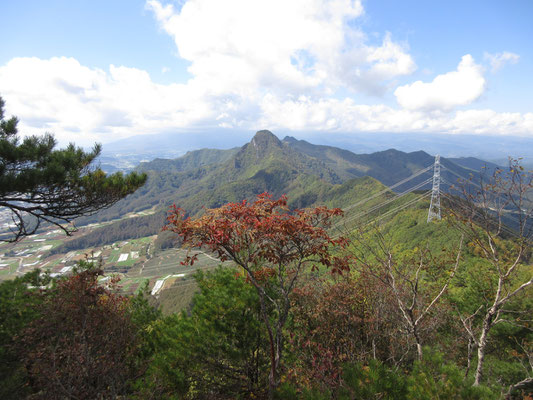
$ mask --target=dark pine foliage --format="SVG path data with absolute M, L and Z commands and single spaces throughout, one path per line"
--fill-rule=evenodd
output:
M 30 136 L 20 140 L 17 127 L 17 117 L 4 118 L 4 101 L 0 97 L 0 206 L 10 209 L 14 226 L 8 236 L 4 236 L 2 240 L 15 241 L 25 236 L 35 233 L 42 223 L 54 224 L 69 234 L 73 229 L 67 225 L 77 217 L 94 213 L 115 203 L 144 184 L 146 180 L 146 174 L 131 173 L 125 176 L 120 172 L 108 176 L 102 170 L 91 165 L 100 153 L 102 147 L 97 144 L 89 153 L 71 143 L 67 148 L 59 150 L 55 149 L 57 143 L 53 136 L 48 133 L 42 136 Z

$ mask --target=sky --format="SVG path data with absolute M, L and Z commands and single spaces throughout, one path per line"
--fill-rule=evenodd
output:
M 6 102 L 7 115 L 17 115 L 22 135 L 52 132 L 60 142 L 87 145 L 95 142 L 106 143 L 139 134 L 214 132 L 229 136 L 238 131 L 268 130 L 329 135 L 371 133 L 465 134 L 533 137 L 533 45 L 533 2 L 529 0 L 434 0 L 430 1 L 398 0 L 104 0 L 1 1 L 0 94 Z

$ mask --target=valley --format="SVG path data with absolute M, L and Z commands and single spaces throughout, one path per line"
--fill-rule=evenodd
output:
M 0 70 L 0 400 L 128 399 L 135 400 L 533 400 L 533 68 L 531 2 L 316 0 L 312 1 L 204 0 L 89 1 L 0 1 L 2 42 Z
M 341 232 L 364 221 L 394 217 L 394 213 L 410 207 L 429 208 L 428 191 L 431 187 L 433 157 L 424 152 L 406 153 L 395 150 L 359 155 L 335 147 L 316 145 L 289 137 L 281 141 L 269 131 L 260 131 L 244 147 L 225 150 L 204 149 L 190 152 L 176 159 L 157 159 L 139 164 L 135 170 L 148 173 L 149 178 L 145 186 L 115 205 L 92 216 L 80 218 L 76 224 L 80 229 L 70 238 L 58 229 L 45 230 L 14 244 L 0 243 L 0 280 L 12 279 L 36 268 L 49 272 L 53 277 L 69 274 L 78 261 L 85 260 L 100 263 L 107 274 L 115 274 L 120 277 L 122 290 L 133 294 L 145 285 L 158 297 L 171 288 L 182 308 L 196 287 L 191 275 L 196 271 L 212 269 L 221 263 L 209 254 L 201 253 L 193 268 L 179 265 L 187 253 L 169 233 L 161 231 L 165 223 L 165 211 L 174 203 L 192 216 L 201 214 L 204 207 L 208 208 L 217 207 L 230 201 L 251 200 L 259 193 L 268 192 L 276 196 L 287 194 L 290 208 L 300 208 L 320 205 L 343 208 L 346 216 L 333 227 Z M 443 186 L 447 187 L 460 176 L 467 177 L 485 164 L 492 169 L 496 165 L 473 159 L 443 160 Z M 184 296 L 176 295 L 180 288 L 184 289 Z
M 497 398 L 501 375 L 508 384 L 522 385 L 515 354 L 526 354 L 528 342 L 514 343 L 522 333 L 509 324 L 502 333 L 491 325 L 482 325 L 483 319 L 491 318 L 490 296 L 519 310 L 516 316 L 501 308 L 518 325 L 531 302 L 528 277 L 531 269 L 529 237 L 518 238 L 517 227 L 532 228 L 520 212 L 512 212 L 510 207 L 497 208 L 502 199 L 499 192 L 485 202 L 476 196 L 481 178 L 492 174 L 499 166 L 474 158 L 435 158 L 422 151 L 407 153 L 392 149 L 370 154 L 357 154 L 336 147 L 316 145 L 289 137 L 280 140 L 269 131 L 258 131 L 247 145 L 227 150 L 207 149 L 192 151 L 177 158 L 141 162 L 133 171 L 147 176 L 146 184 L 110 207 L 75 220 L 76 231 L 69 237 L 57 227 L 45 226 L 16 243 L 0 243 L 0 286 L 6 291 L 4 313 L 17 330 L 19 311 L 31 316 L 25 293 L 32 292 L 31 301 L 39 301 L 41 294 L 53 312 L 45 311 L 41 320 L 55 332 L 68 315 L 85 318 L 87 312 L 72 311 L 72 304 L 84 310 L 108 310 L 94 313 L 95 349 L 116 343 L 106 333 L 115 326 L 101 319 L 113 314 L 118 333 L 125 318 L 138 327 L 135 339 L 144 344 L 137 357 L 147 357 L 151 369 L 141 372 L 140 386 L 144 377 L 173 375 L 163 383 L 173 395 L 180 380 L 173 371 L 186 374 L 188 382 L 208 382 L 205 392 L 210 391 L 221 363 L 237 368 L 233 379 L 220 374 L 221 385 L 247 381 L 239 371 L 242 356 L 253 361 L 257 376 L 268 373 L 267 354 L 278 346 L 270 333 L 275 323 L 278 337 L 286 337 L 285 363 L 299 376 L 315 378 L 314 365 L 319 360 L 318 382 L 325 397 L 330 389 L 343 391 L 351 383 L 329 378 L 329 370 L 347 377 L 346 360 L 355 368 L 386 370 L 406 387 L 415 388 L 428 378 L 416 368 L 429 366 L 434 357 L 446 357 L 446 365 L 439 361 L 431 379 L 440 379 L 456 393 L 473 390 L 483 398 Z M 488 251 L 492 248 L 517 261 L 514 266 L 504 259 L 506 271 Z M 486 384 L 478 390 L 475 384 L 483 376 L 468 365 L 487 366 Z M 522 192 L 502 187 L 520 194 L 521 209 L 530 207 L 530 185 Z M 479 340 L 492 328 L 490 349 Z M 474 342 L 487 358 L 475 357 L 471 349 Z M 512 176 L 528 179 L 517 163 Z M 313 383 L 293 381 L 289 384 L 312 388 Z M 89 261 L 100 269 L 77 269 Z M 4 215 L 4 235 L 8 234 L 9 220 Z M 498 239 L 484 242 L 498 228 Z M 459 195 L 461 186 L 474 197 Z M 67 338 L 72 330 L 70 318 L 66 324 Z M 393 372 L 398 365 L 407 372 Z M 54 295 L 67 300 L 56 303 Z M 264 393 L 267 383 L 258 384 Z M 505 222 L 499 229 L 494 221 Z M 453 376 L 446 375 L 450 364 Z

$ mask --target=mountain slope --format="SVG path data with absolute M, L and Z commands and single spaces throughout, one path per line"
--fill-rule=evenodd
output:
M 173 172 L 175 173 L 189 171 L 205 166 L 222 163 L 227 161 L 233 157 L 238 152 L 240 148 L 236 147 L 228 150 L 212 149 L 202 149 L 188 152 L 184 155 L 175 159 L 167 159 L 157 158 L 152 161 L 140 163 L 136 170 L 143 172 L 148 171 L 167 172 Z
M 391 186 L 417 172 L 432 165 L 436 161 L 434 157 L 422 151 L 407 153 L 392 149 L 369 154 L 358 154 L 345 150 L 329 146 L 315 145 L 302 140 L 297 140 L 291 137 L 286 137 L 282 141 L 292 148 L 320 160 L 344 180 L 355 177 L 368 176 L 373 177 L 387 186 Z M 466 179 L 472 174 L 477 174 L 484 165 L 494 168 L 496 165 L 472 157 L 457 159 L 448 159 L 441 157 L 441 165 L 447 169 L 442 171 L 441 175 L 444 180 L 453 184 L 458 181 L 458 175 Z M 400 185 L 395 190 L 401 192 L 431 177 L 434 171 L 430 170 L 409 182 L 409 185 Z M 444 183 L 443 187 L 450 186 Z M 427 184 L 424 188 L 430 188 Z
M 269 131 L 258 131 L 249 143 L 239 148 L 227 150 L 212 150 L 206 149 L 190 152 L 180 158 L 172 160 L 157 159 L 151 162 L 141 164 L 138 169 L 148 172 L 149 178 L 147 184 L 136 192 L 109 209 L 78 222 L 80 224 L 116 219 L 128 213 L 151 209 L 164 212 L 172 203 L 184 209 L 189 215 L 195 215 L 202 212 L 203 208 L 214 208 L 229 202 L 252 199 L 258 194 L 268 192 L 276 196 L 287 194 L 290 207 L 305 207 L 321 204 L 336 207 L 344 207 L 385 189 L 387 185 L 391 185 L 433 164 L 434 158 L 423 151 L 408 153 L 392 150 L 369 154 L 359 154 L 329 146 L 320 146 L 288 137 L 281 141 Z M 474 171 L 444 159 L 440 159 L 447 170 L 442 173 L 443 178 L 452 183 L 457 181 L 456 175 L 467 177 Z M 426 172 L 403 185 L 394 188 L 398 193 L 411 188 L 418 183 L 423 182 L 432 176 L 432 169 L 428 168 Z M 467 165 L 473 165 L 482 161 L 473 159 Z M 422 189 L 429 189 L 431 185 L 427 183 Z
M 493 170 L 499 167 L 498 165 L 494 163 L 481 160 L 477 158 L 471 157 L 462 157 L 458 158 L 448 158 L 448 160 L 459 166 L 470 169 L 476 171 L 480 171 L 485 168 L 491 170 Z

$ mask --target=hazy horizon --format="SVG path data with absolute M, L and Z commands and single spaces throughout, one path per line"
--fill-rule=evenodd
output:
M 387 150 L 392 148 L 406 152 L 410 152 L 422 150 L 432 155 L 440 154 L 445 157 L 475 157 L 488 161 L 506 164 L 508 157 L 516 158 L 521 157 L 525 165 L 532 165 L 533 157 L 533 138 L 515 137 L 486 136 L 481 141 L 479 135 L 426 135 L 418 133 L 405 134 L 387 133 L 339 133 L 334 136 L 311 132 L 270 131 L 281 140 L 288 136 L 314 144 L 338 147 L 358 154 L 371 153 Z M 251 140 L 256 131 L 239 130 L 226 137 L 218 132 L 208 132 L 182 133 L 178 134 L 166 133 L 155 135 L 141 135 L 103 144 L 103 155 L 130 154 L 148 155 L 152 157 L 171 158 L 179 157 L 187 152 L 205 148 L 216 149 L 228 149 L 242 146 Z
M 221 135 L 229 141 L 242 133 L 265 129 L 311 141 L 320 136 L 327 143 L 358 141 L 361 136 L 376 134 L 376 139 L 395 134 L 418 138 L 422 144 L 432 141 L 463 144 L 460 135 L 495 138 L 533 138 L 533 82 L 529 77 L 533 66 L 533 52 L 529 42 L 533 29 L 529 19 L 533 9 L 531 2 L 441 1 L 427 3 L 413 2 L 341 0 L 292 1 L 212 0 L 143 0 L 107 2 L 71 3 L 53 0 L 45 2 L 5 2 L 0 7 L 4 20 L 0 32 L 6 39 L 0 51 L 0 94 L 6 102 L 7 115 L 19 116 L 21 135 L 53 132 L 61 145 L 73 142 L 87 147 L 96 142 L 105 144 L 136 135 L 188 132 L 204 137 L 206 148 Z

